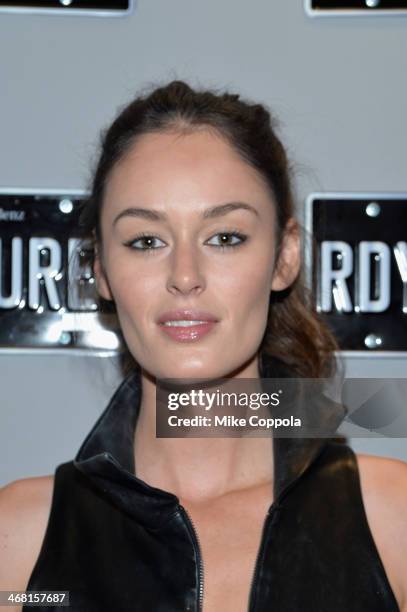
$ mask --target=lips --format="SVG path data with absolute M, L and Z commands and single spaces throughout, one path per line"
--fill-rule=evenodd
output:
M 203 338 L 215 328 L 218 320 L 212 313 L 206 311 L 187 309 L 168 311 L 162 314 L 157 321 L 160 329 L 167 337 L 174 341 L 183 343 L 186 342 L 193 342 L 198 341 Z M 185 322 L 190 321 L 192 322 L 189 324 Z
M 158 319 L 157 322 L 159 324 L 163 324 L 169 321 L 199 321 L 212 322 L 216 322 L 219 320 L 213 314 L 207 311 L 187 309 L 181 310 L 176 310 L 164 312 Z

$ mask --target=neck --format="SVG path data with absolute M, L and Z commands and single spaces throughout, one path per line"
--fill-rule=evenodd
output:
M 273 480 L 273 458 L 272 437 L 235 437 L 177 438 L 156 438 L 156 380 L 142 369 L 141 376 L 142 390 L 140 407 L 134 439 L 136 476 L 153 486 L 170 492 L 185 500 L 196 502 L 212 500 L 233 492 L 271 484 Z M 231 378 L 259 379 L 258 361 L 256 357 L 247 367 L 234 374 Z

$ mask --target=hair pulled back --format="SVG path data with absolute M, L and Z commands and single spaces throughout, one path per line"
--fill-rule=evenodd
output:
M 291 171 L 285 150 L 276 133 L 276 120 L 265 106 L 242 99 L 241 95 L 213 90 L 196 90 L 183 81 L 174 80 L 163 86 L 152 88 L 141 94 L 120 110 L 113 123 L 101 133 L 101 150 L 91 181 L 90 194 L 84 203 L 80 218 L 80 224 L 85 234 L 93 237 L 94 245 L 100 251 L 102 246 L 101 215 L 105 188 L 112 170 L 142 135 L 157 132 L 189 133 L 200 129 L 211 130 L 225 139 L 245 161 L 257 170 L 269 188 L 276 205 L 276 236 L 269 238 L 277 241 L 277 257 L 285 225 L 290 218 L 296 216 L 291 183 Z M 294 283 L 284 291 L 271 291 L 267 324 L 259 352 L 287 364 L 295 376 L 309 378 L 329 377 L 335 372 L 336 364 L 334 352 L 338 347 L 334 337 L 316 311 L 314 295 L 305 280 L 305 273 L 303 265 Z M 127 347 L 122 336 L 125 352 L 122 356 L 122 365 L 125 373 L 138 366 Z M 109 305 L 100 296 L 99 304 L 103 310 L 115 311 L 114 303 Z

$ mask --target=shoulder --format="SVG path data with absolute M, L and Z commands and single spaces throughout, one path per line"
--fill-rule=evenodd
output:
M 11 482 L 0 489 L 0 590 L 24 590 L 27 584 L 36 561 L 38 557 L 46 529 L 51 507 L 54 476 L 42 476 L 22 479 Z
M 370 529 L 388 578 L 399 605 L 401 612 L 407 612 L 407 561 L 405 553 L 407 549 L 407 463 L 397 459 L 356 453 L 363 501 Z

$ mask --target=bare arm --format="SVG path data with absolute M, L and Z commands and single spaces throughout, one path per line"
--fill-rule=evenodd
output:
M 39 554 L 48 521 L 52 496 L 53 476 L 44 476 L 13 481 L 0 490 L 0 590 L 25 590 L 32 571 Z M 17 612 L 21 611 L 21 606 L 7 608 L 12 612 Z
M 399 460 L 362 454 L 357 456 L 363 499 L 369 525 L 388 578 L 399 605 L 400 612 L 407 612 L 407 463 Z

